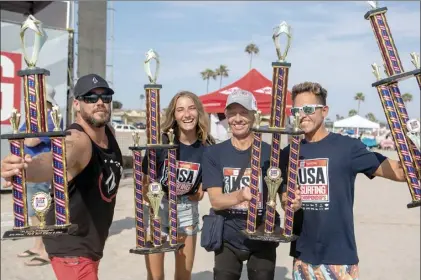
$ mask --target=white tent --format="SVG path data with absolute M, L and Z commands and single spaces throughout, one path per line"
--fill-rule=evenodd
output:
M 358 115 L 354 115 L 354 116 L 345 119 L 339 120 L 334 122 L 333 127 L 336 128 L 347 128 L 352 129 L 356 128 L 357 130 L 357 134 L 359 134 L 359 129 L 363 129 L 365 130 L 369 129 L 373 131 L 374 130 L 378 130 L 379 132 L 380 126 L 378 123 L 374 122 L 371 121 Z

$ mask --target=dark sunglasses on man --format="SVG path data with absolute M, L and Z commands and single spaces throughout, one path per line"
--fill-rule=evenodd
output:
M 315 113 L 316 109 L 320 108 L 324 108 L 326 106 L 322 105 L 316 104 L 310 104 L 312 105 L 307 105 L 300 107 L 293 107 L 290 109 L 291 111 L 292 116 L 294 116 L 301 111 L 306 115 L 310 115 Z
M 97 103 L 99 99 L 101 99 L 103 103 L 110 103 L 112 100 L 112 94 L 99 94 L 92 92 L 88 92 L 87 94 L 77 97 L 77 100 L 83 101 L 83 102 L 91 104 Z

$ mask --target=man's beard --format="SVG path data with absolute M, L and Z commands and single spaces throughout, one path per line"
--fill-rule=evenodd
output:
M 88 115 L 82 108 L 80 112 L 80 113 L 83 120 L 93 127 L 99 128 L 103 127 L 108 123 L 109 123 L 111 116 L 108 112 L 105 114 L 108 114 L 105 119 L 101 120 L 98 120 L 93 117 L 93 113 L 92 115 Z

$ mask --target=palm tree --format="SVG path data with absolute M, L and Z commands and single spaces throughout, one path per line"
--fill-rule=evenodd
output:
M 222 88 L 222 79 L 223 77 L 227 77 L 229 76 L 228 71 L 229 73 L 229 70 L 226 65 L 220 65 L 215 71 L 216 76 L 219 76 L 220 78 L 220 88 Z
M 141 111 L 143 109 L 143 105 L 145 97 L 145 96 L 142 92 L 142 94 L 140 94 L 141 105 L 140 103 L 141 106 L 140 107 Z
M 402 96 L 403 101 L 405 104 L 406 106 L 406 104 L 411 102 L 413 98 L 412 94 L 408 93 L 404 93 Z
M 203 71 L 200 73 L 202 77 L 202 79 L 207 81 L 207 93 L 209 92 L 208 87 L 209 89 L 209 79 L 212 78 L 215 80 L 216 80 L 216 73 L 212 70 L 208 68 L 207 69 Z
M 367 113 L 365 117 L 371 121 L 373 122 L 377 122 L 377 120 L 374 114 L 370 112 L 371 113 Z
M 247 45 L 245 49 L 245 52 L 249 54 L 250 56 L 250 62 L 249 67 L 251 70 L 252 64 L 252 60 L 253 54 L 256 54 L 256 56 L 259 52 L 259 48 L 253 43 L 251 43 Z
M 348 114 L 349 117 L 351 117 L 358 114 L 356 110 L 355 109 L 351 109 Z
M 121 109 L 123 105 L 120 101 L 114 100 L 112 104 L 113 110 L 116 109 Z
M 365 101 L 365 97 L 363 93 L 361 92 L 357 92 L 354 98 L 354 101 L 355 99 L 358 103 L 357 115 L 358 113 L 359 115 L 360 107 L 360 103 Z
M 345 118 L 344 117 L 338 114 L 336 114 L 336 120 L 340 120 Z

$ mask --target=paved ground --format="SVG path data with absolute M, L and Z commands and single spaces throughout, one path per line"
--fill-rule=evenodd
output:
M 410 199 L 409 193 L 405 184 L 392 182 L 379 178 L 370 181 L 364 176 L 359 176 L 356 183 L 355 224 L 360 261 L 361 279 L 378 280 L 420 280 L 420 208 L 409 210 L 405 207 Z M 100 280 L 139 280 L 146 279 L 144 261 L 142 256 L 130 254 L 129 250 L 135 244 L 133 211 L 133 197 L 132 180 L 126 178 L 118 195 L 115 220 L 111 229 L 111 235 L 107 242 L 104 258 L 100 266 Z M 17 253 L 24 251 L 31 246 L 31 239 L 17 241 L 1 240 L 1 280 L 51 280 L 55 279 L 50 266 L 40 267 L 25 267 L 22 260 L 15 257 Z M 194 280 L 212 280 L 213 255 L 198 246 L 194 268 Z M 289 245 L 281 245 L 278 249 L 276 280 L 291 279 L 291 259 L 287 254 Z M 2 232 L 12 227 L 11 202 L 11 194 L 1 194 L 1 228 Z M 173 279 L 174 265 L 173 255 L 168 254 L 166 262 L 166 279 Z M 200 206 L 201 215 L 205 214 L 210 206 L 206 196 Z M 247 279 L 245 271 L 241 280 Z M 395 157 L 395 153 L 388 153 L 388 156 Z

